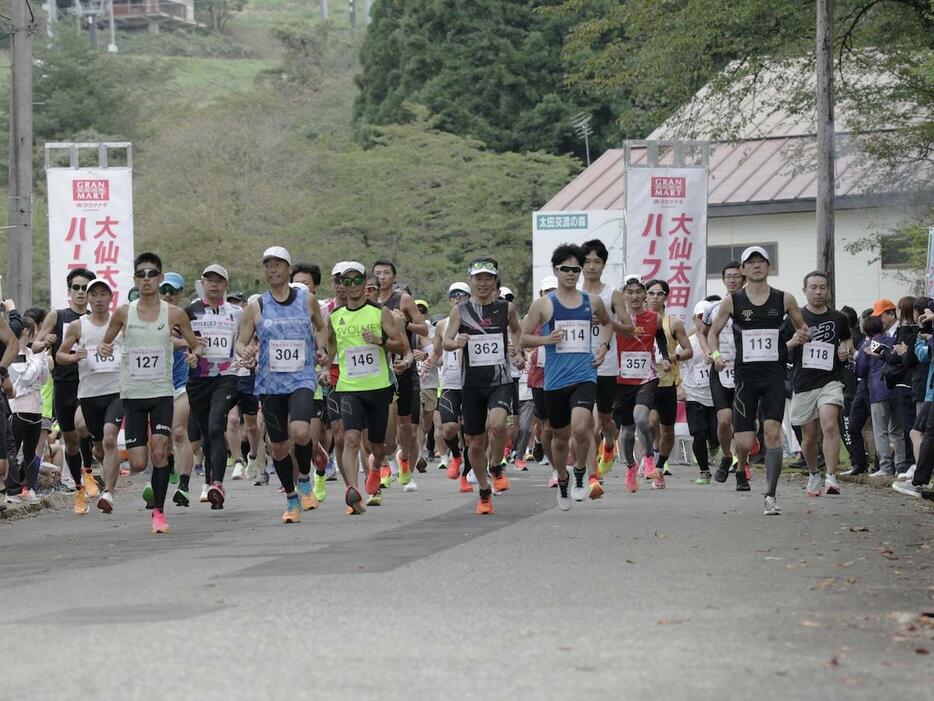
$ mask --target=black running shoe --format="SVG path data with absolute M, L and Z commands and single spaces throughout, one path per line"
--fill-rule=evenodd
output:
M 543 446 L 541 442 L 535 442 L 532 449 L 532 455 L 534 462 L 541 463 L 544 457 L 544 453 Z
M 736 471 L 736 491 L 750 491 L 750 485 L 744 471 Z
M 724 483 L 728 478 L 732 461 L 733 460 L 729 457 L 724 456 L 721 460 L 719 466 L 714 475 L 715 482 Z

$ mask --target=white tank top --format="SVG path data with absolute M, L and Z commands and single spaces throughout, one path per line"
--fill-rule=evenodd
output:
M 122 334 L 117 336 L 113 344 L 113 357 L 103 358 L 97 353 L 97 346 L 101 343 L 108 325 L 106 321 L 103 326 L 97 326 L 91 322 L 90 313 L 79 318 L 81 329 L 81 343 L 87 351 L 87 357 L 78 361 L 79 382 L 78 398 L 88 398 L 120 393 L 120 373 L 122 353 Z
M 461 359 L 462 349 L 452 351 L 443 351 L 442 358 L 442 365 L 440 375 L 440 383 L 442 390 L 446 389 L 459 390 L 462 388 L 461 366 Z
M 608 351 L 602 363 L 598 368 L 598 376 L 609 376 L 616 377 L 619 371 L 618 364 L 618 354 L 615 352 L 616 348 L 616 334 L 611 330 L 611 334 L 609 338 L 610 346 L 610 351 Z M 599 295 L 603 302 L 608 314 L 612 319 L 616 319 L 616 316 L 612 310 L 612 298 L 615 288 L 611 285 L 605 283 L 603 289 Z M 598 325 L 593 325 L 592 328 L 594 347 L 598 338 L 603 331 L 605 327 Z

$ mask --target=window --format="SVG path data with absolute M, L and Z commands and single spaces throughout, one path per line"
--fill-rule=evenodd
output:
M 732 260 L 739 261 L 743 251 L 751 245 L 758 245 L 763 247 L 767 252 L 770 258 L 770 274 L 778 274 L 777 243 L 759 243 L 755 244 L 741 244 L 721 246 L 707 246 L 707 277 L 720 278 L 724 266 Z
M 880 261 L 883 269 L 902 268 L 910 268 L 915 264 L 913 260 L 914 248 L 918 248 L 918 242 L 907 232 L 898 232 L 879 237 L 880 253 Z M 928 242 L 925 234 L 923 246 Z M 922 256 L 924 251 L 918 251 Z M 921 262 L 921 267 L 925 266 Z

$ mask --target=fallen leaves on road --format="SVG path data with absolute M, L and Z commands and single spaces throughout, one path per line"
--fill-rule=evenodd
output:
M 686 619 L 661 619 L 656 622 L 660 625 L 676 625 L 684 623 Z
M 925 648 L 921 647 L 919 647 L 915 649 L 915 653 L 917 654 L 924 655 L 928 655 L 929 651 Z
M 815 590 L 822 591 L 827 589 L 833 586 L 836 583 L 837 579 L 835 576 L 819 580 L 814 586 L 810 587 L 810 590 Z
M 810 619 L 803 619 L 800 624 L 805 627 L 816 628 L 821 627 L 821 624 L 817 622 Z

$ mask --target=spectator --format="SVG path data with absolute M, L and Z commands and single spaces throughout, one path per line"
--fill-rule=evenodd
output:
M 912 379 L 917 362 L 914 355 L 914 348 L 919 329 L 916 318 L 915 305 L 915 298 L 911 296 L 901 297 L 898 303 L 898 321 L 893 334 L 894 340 L 893 351 L 885 354 L 886 365 L 884 376 L 888 387 L 893 390 L 898 409 L 898 423 L 906 444 L 906 464 L 896 466 L 899 473 L 905 472 L 914 460 L 911 438 L 909 434 L 915 422 L 916 412 L 912 389 Z
M 871 316 L 864 323 L 864 330 L 867 337 L 856 359 L 856 374 L 867 383 L 873 431 L 880 468 L 870 476 L 887 476 L 895 474 L 895 466 L 905 463 L 905 443 L 897 422 L 897 401 L 892 391 L 888 387 L 883 376 L 886 354 L 891 351 L 895 339 L 885 333 L 882 320 L 877 316 Z

